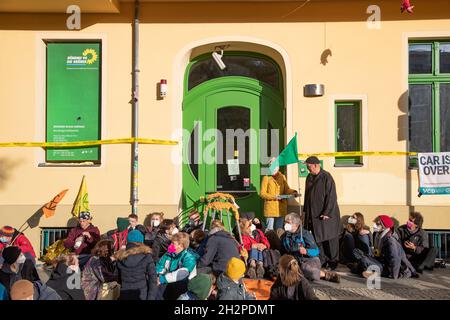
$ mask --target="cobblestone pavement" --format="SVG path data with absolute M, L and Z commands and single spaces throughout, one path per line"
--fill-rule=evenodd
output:
M 380 289 L 371 289 L 367 287 L 366 279 L 352 274 L 344 267 L 340 267 L 337 271 L 341 276 L 341 283 L 338 284 L 320 281 L 313 284 L 317 295 L 321 300 L 450 300 L 450 265 L 445 269 L 436 269 L 432 272 L 425 271 L 418 279 L 399 279 L 395 280 L 391 279 L 381 278 Z

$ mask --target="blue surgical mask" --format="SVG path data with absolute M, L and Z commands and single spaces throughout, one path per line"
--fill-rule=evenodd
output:
M 9 243 L 9 241 L 10 239 L 6 237 L 0 237 L 0 242 L 3 243 Z

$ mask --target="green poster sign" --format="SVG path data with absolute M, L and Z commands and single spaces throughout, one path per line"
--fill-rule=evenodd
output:
M 63 142 L 96 140 L 100 139 L 100 103 L 101 47 L 100 43 L 47 43 L 47 95 L 46 118 L 46 142 Z M 64 161 L 68 162 L 89 161 L 100 161 L 100 146 L 93 147 L 61 148 L 47 148 L 46 157 L 47 161 Z

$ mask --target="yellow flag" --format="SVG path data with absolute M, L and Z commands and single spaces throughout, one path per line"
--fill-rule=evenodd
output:
M 82 182 L 76 199 L 72 210 L 72 214 L 73 216 L 78 218 L 79 214 L 84 211 L 90 212 L 89 207 L 88 194 L 85 180 L 85 176 L 83 176 Z

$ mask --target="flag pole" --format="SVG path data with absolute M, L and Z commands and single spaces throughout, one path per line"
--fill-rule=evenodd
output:
M 299 207 L 300 225 L 300 229 L 301 237 L 303 240 L 303 228 L 302 211 L 302 196 L 301 191 L 300 176 L 298 172 L 297 174 L 298 182 L 298 187 L 299 203 Z

